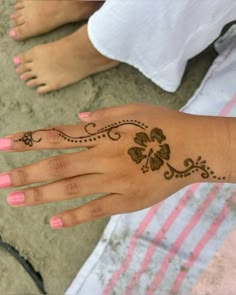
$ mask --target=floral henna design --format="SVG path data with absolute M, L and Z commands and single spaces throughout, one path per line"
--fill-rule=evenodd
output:
M 169 160 L 170 154 L 169 144 L 161 144 L 166 138 L 161 129 L 157 128 L 155 128 L 151 130 L 150 137 L 145 133 L 143 132 L 137 133 L 135 138 L 134 139 L 135 142 L 141 146 L 142 147 L 136 147 L 128 149 L 128 153 L 134 161 L 138 164 L 143 160 L 146 159 L 146 161 L 142 168 L 143 173 L 145 173 L 149 171 L 149 164 L 152 171 L 159 170 L 162 165 L 164 164 L 164 160 Z M 146 154 L 144 154 L 144 153 L 146 149 L 144 148 L 148 148 L 148 143 L 154 143 L 156 142 L 158 143 L 157 150 L 154 150 L 151 146 L 148 150 Z
M 150 135 L 148 135 L 144 132 L 137 133 L 133 141 L 140 146 L 138 147 L 133 147 L 128 150 L 128 153 L 133 161 L 138 164 L 142 162 L 144 163 L 142 167 L 142 172 L 145 173 L 149 172 L 150 168 L 153 171 L 159 170 L 165 163 L 169 170 L 165 171 L 164 174 L 165 179 L 169 180 L 175 178 L 180 178 L 190 176 L 192 173 L 199 172 L 201 173 L 201 177 L 205 179 L 209 178 L 210 176 L 218 180 L 225 180 L 225 177 L 217 177 L 213 171 L 207 166 L 207 162 L 199 156 L 195 163 L 191 158 L 184 159 L 184 165 L 186 168 L 182 170 L 178 170 L 171 165 L 171 164 L 167 162 L 170 158 L 170 150 L 169 145 L 163 142 L 166 138 L 162 130 L 158 128 L 151 129 Z M 155 144 L 155 149 L 153 148 L 153 144 Z

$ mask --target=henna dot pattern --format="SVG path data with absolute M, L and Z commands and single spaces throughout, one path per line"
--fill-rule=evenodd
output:
M 95 141 L 99 139 L 106 138 L 106 137 L 114 141 L 119 140 L 121 136 L 118 130 L 118 128 L 124 125 L 132 125 L 138 128 L 145 130 L 148 126 L 136 120 L 130 120 L 126 119 L 128 120 L 124 120 L 112 123 L 100 129 L 95 128 L 97 127 L 95 123 L 90 123 L 84 126 L 85 135 L 79 136 L 74 137 L 64 133 L 60 130 L 55 128 L 51 129 L 41 129 L 39 130 L 26 132 L 22 137 L 13 142 L 23 142 L 26 146 L 33 147 L 33 145 L 42 141 L 43 139 L 41 135 L 44 132 L 51 132 L 49 131 L 57 132 L 59 137 L 68 142 L 73 143 L 79 143 L 81 144 L 90 142 Z

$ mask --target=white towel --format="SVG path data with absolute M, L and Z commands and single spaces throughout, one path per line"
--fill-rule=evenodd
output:
M 154 82 L 165 90 L 171 92 L 176 90 L 180 83 L 188 60 L 199 53 L 218 37 L 224 25 L 233 20 L 236 20 L 236 0 L 123 0 L 106 0 L 105 4 L 90 19 L 88 23 L 88 31 L 90 39 L 97 50 L 107 57 L 127 63 L 135 67 Z
M 186 295 L 193 286 L 199 276 L 216 251 L 236 224 L 235 204 L 236 200 L 236 184 L 211 184 L 205 183 L 190 185 L 153 207 L 133 213 L 113 216 L 110 220 L 97 246 L 66 292 L 67 295 L 129 295 L 147 295 L 154 294 L 159 295 L 176 294 Z M 182 111 L 187 113 L 226 116 L 236 116 L 236 26 L 233 26 L 216 44 L 216 48 L 219 54 L 198 90 Z M 225 294 L 231 295 L 226 290 Z

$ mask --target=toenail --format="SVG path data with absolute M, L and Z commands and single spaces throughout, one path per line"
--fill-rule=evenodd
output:
M 12 38 L 16 36 L 16 32 L 13 28 L 12 30 L 10 30 L 9 35 L 11 38 L 12 36 Z
M 16 13 L 13 13 L 11 16 L 11 18 L 15 18 L 16 17 Z
M 13 62 L 15 65 L 19 65 L 21 63 L 20 60 L 19 56 L 15 56 L 13 59 Z

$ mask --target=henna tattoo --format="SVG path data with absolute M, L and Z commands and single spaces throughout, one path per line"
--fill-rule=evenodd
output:
M 168 163 L 167 164 L 169 171 L 164 172 L 164 177 L 168 180 L 174 178 L 179 178 L 186 177 L 192 174 L 192 173 L 199 172 L 201 173 L 201 177 L 205 179 L 209 178 L 211 176 L 215 179 L 220 180 L 224 180 L 227 178 L 223 177 L 217 177 L 214 172 L 214 171 L 209 168 L 211 167 L 206 166 L 207 162 L 206 161 L 201 159 L 200 155 L 195 163 L 191 158 L 184 159 L 184 166 L 187 168 L 181 171 L 180 171 L 175 168 Z
M 42 141 L 42 137 L 36 139 L 37 133 L 54 131 L 58 132 L 59 136 L 65 140 L 72 143 L 78 143 L 82 144 L 98 140 L 106 137 L 114 141 L 119 140 L 121 136 L 119 132 L 113 131 L 121 126 L 128 125 L 132 125 L 145 130 L 149 127 L 147 125 L 136 120 L 122 120 L 115 123 L 109 125 L 101 129 L 96 130 L 96 123 L 88 123 L 84 128 L 86 135 L 82 136 L 74 137 L 66 134 L 60 130 L 55 128 L 51 129 L 43 129 L 37 130 L 33 132 L 31 131 L 27 132 L 20 138 L 13 142 L 23 142 L 26 146 L 33 147 L 34 143 L 38 143 Z
M 159 170 L 165 163 L 168 169 L 168 170 L 164 172 L 164 178 L 168 180 L 175 178 L 181 178 L 189 176 L 193 173 L 200 172 L 202 178 L 206 179 L 213 176 L 213 179 L 221 180 L 225 180 L 225 177 L 219 177 L 215 175 L 214 171 L 207 166 L 207 162 L 199 156 L 196 162 L 195 162 L 190 158 L 185 159 L 184 162 L 185 169 L 179 170 L 174 167 L 168 162 L 166 161 L 170 159 L 170 148 L 168 144 L 163 142 L 166 138 L 162 130 L 158 128 L 151 129 L 150 135 L 144 132 L 138 132 L 134 138 L 134 142 L 140 146 L 133 147 L 128 150 L 128 153 L 133 161 L 138 164 L 139 164 L 145 160 L 145 161 L 141 169 L 143 173 L 147 173 L 150 169 L 153 171 Z M 155 151 L 153 147 L 147 147 L 150 145 L 153 146 L 155 142 Z
M 71 136 L 66 134 L 60 130 L 55 128 L 51 129 L 43 129 L 32 132 L 32 131 L 27 132 L 20 138 L 13 142 L 22 142 L 27 146 L 31 147 L 36 144 L 42 141 L 42 137 L 37 138 L 37 133 L 47 132 L 51 131 L 58 132 L 58 135 L 66 141 L 72 143 L 84 144 L 105 138 L 115 141 L 120 140 L 121 135 L 117 129 L 122 126 L 127 125 L 131 125 L 139 128 L 145 131 L 135 133 L 134 141 L 138 146 L 133 147 L 128 150 L 128 153 L 132 160 L 137 164 L 143 163 L 141 170 L 144 174 L 151 170 L 154 171 L 160 170 L 163 165 L 167 166 L 167 169 L 163 175 L 166 180 L 170 180 L 174 178 L 181 178 L 189 176 L 195 172 L 199 172 L 202 178 L 206 179 L 210 177 L 217 180 L 225 180 L 225 177 L 218 177 L 211 168 L 207 166 L 207 162 L 200 157 L 195 161 L 190 158 L 186 158 L 183 163 L 185 168 L 181 170 L 174 167 L 168 162 L 170 159 L 170 148 L 166 142 L 166 137 L 161 129 L 155 127 L 151 130 L 149 135 L 145 132 L 148 128 L 147 125 L 136 120 L 121 120 L 99 129 L 95 128 L 98 126 L 94 123 L 89 123 L 84 126 L 85 135 L 76 137 Z

